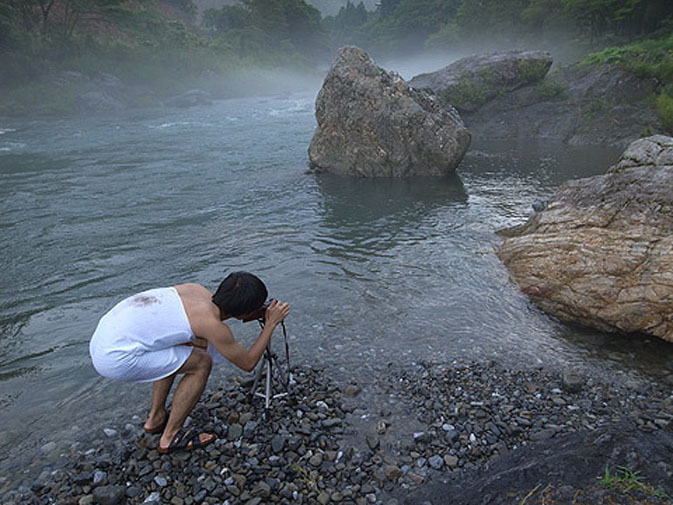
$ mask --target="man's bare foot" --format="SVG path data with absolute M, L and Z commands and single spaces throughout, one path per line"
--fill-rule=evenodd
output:
M 167 422 L 169 415 L 168 411 L 165 409 L 154 415 L 150 414 L 144 426 L 145 432 L 152 434 L 159 433 L 163 432 Z

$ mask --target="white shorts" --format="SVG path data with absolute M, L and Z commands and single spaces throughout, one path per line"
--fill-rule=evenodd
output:
M 101 375 L 111 379 L 135 382 L 153 382 L 169 376 L 178 371 L 187 360 L 194 348 L 188 345 L 177 345 L 161 349 L 142 352 L 128 353 L 119 351 L 101 352 L 95 348 L 95 337 L 90 344 L 90 352 L 94 368 Z

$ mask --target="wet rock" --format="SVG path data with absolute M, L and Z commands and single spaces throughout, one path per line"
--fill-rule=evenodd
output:
M 354 397 L 358 395 L 361 391 L 361 387 L 356 384 L 354 384 L 350 383 L 345 386 L 343 392 L 345 397 Z
M 161 497 L 160 493 L 158 492 L 151 492 L 147 497 L 143 502 L 143 503 L 148 505 L 160 503 Z
M 577 393 L 581 391 L 585 384 L 586 379 L 579 374 L 575 372 L 571 371 L 567 371 L 563 373 L 562 380 L 563 389 L 569 393 Z
M 461 114 L 474 138 L 499 139 L 536 139 L 553 140 L 575 145 L 590 145 L 605 144 L 624 148 L 642 136 L 642 131 L 662 132 L 666 130 L 651 99 L 660 85 L 657 80 L 649 76 L 639 75 L 618 64 L 598 64 L 594 65 L 575 65 L 556 69 L 550 72 L 540 81 L 521 86 L 512 91 L 503 86 L 500 93 L 484 102 L 490 95 L 473 80 L 474 87 L 467 85 L 471 80 L 465 80 L 462 89 L 458 83 L 455 95 L 451 97 L 460 110 L 460 103 L 465 102 L 470 111 L 461 110 Z M 545 208 L 545 201 L 535 202 L 536 212 Z
M 432 455 L 428 460 L 428 464 L 433 468 L 437 470 L 441 469 L 444 465 L 444 461 L 442 457 L 438 455 Z
M 450 455 L 445 455 L 444 458 L 444 462 L 449 468 L 454 469 L 458 466 L 458 459 L 456 456 Z
M 368 447 L 372 450 L 376 450 L 379 446 L 380 445 L 380 441 L 378 437 L 376 435 L 372 434 L 367 434 L 366 437 L 366 443 Z
M 403 79 L 378 67 L 364 51 L 355 47 L 344 47 L 339 52 L 326 77 L 316 101 L 316 119 L 318 124 L 309 148 L 310 163 L 314 170 L 359 177 L 404 177 L 418 175 L 446 175 L 455 171 L 470 143 L 470 135 L 455 110 L 442 106 L 433 95 L 410 88 Z
M 669 233 L 673 223 L 673 193 L 668 190 L 673 184 L 673 137 L 654 136 L 635 141 L 606 175 L 571 181 L 562 186 L 551 198 L 545 210 L 532 216 L 524 225 L 503 231 L 506 238 L 497 254 L 509 270 L 513 279 L 538 307 L 561 319 L 610 332 L 649 334 L 673 342 L 673 321 L 670 317 L 670 301 L 673 297 L 673 236 Z
M 271 443 L 271 447 L 273 452 L 276 453 L 280 453 L 283 449 L 284 448 L 287 441 L 286 437 L 282 435 L 277 435 L 272 438 Z
M 211 94 L 203 90 L 193 89 L 167 99 L 164 103 L 167 107 L 172 107 L 185 108 L 202 105 L 211 105 L 213 98 Z
M 398 466 L 394 465 L 385 466 L 383 471 L 386 479 L 392 482 L 394 482 L 400 477 L 402 472 Z
M 41 450 L 44 454 L 48 454 L 52 452 L 57 449 L 57 444 L 54 442 L 49 442 L 41 446 Z
M 240 438 L 243 434 L 243 426 L 237 423 L 230 425 L 228 430 L 227 435 L 228 440 L 236 440 Z
M 455 107 L 461 112 L 473 112 L 490 100 L 504 93 L 542 80 L 549 70 L 553 62 L 551 55 L 543 51 L 508 51 L 471 56 L 461 59 L 438 71 L 419 75 L 409 81 L 409 85 L 415 88 L 430 88 L 448 103 Z
M 96 487 L 93 491 L 93 495 L 94 503 L 101 505 L 116 505 L 122 503 L 125 498 L 125 494 L 126 490 L 124 486 L 114 485 L 107 485 L 105 486 Z

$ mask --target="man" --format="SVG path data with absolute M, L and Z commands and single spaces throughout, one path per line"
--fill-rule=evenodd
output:
M 264 327 L 250 349 L 246 349 L 236 341 L 230 329 L 223 321 L 230 318 L 243 319 L 261 310 L 268 296 L 267 288 L 259 278 L 247 272 L 235 272 L 224 278 L 214 295 L 201 285 L 190 283 L 149 290 L 130 297 L 120 302 L 101 318 L 90 342 L 90 353 L 94 367 L 102 376 L 118 380 L 141 382 L 153 382 L 152 403 L 144 428 L 149 433 L 161 433 L 158 451 L 164 453 L 185 449 L 192 449 L 209 444 L 216 438 L 213 434 L 201 433 L 183 428 L 183 424 L 204 390 L 213 362 L 222 356 L 243 370 L 250 371 L 254 369 L 265 350 L 276 326 L 289 315 L 289 305 L 275 300 L 266 308 Z M 177 374 L 184 374 L 174 393 L 170 414 L 166 409 L 166 400 Z

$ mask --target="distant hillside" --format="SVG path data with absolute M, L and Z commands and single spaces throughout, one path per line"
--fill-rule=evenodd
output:
M 319 9 L 324 17 L 337 14 L 340 8 L 346 5 L 348 0 L 305 0 L 311 5 Z M 213 8 L 218 9 L 225 5 L 232 5 L 239 2 L 236 0 L 192 0 L 200 12 L 203 12 L 204 10 Z M 353 4 L 358 5 L 362 1 L 368 10 L 374 10 L 377 4 L 380 0 L 350 0 Z
M 305 0 L 310 4 L 319 9 L 324 17 L 337 14 L 341 7 L 343 7 L 347 4 L 348 0 Z M 367 10 L 373 11 L 380 0 L 350 0 L 356 6 L 362 1 L 364 4 Z
M 203 12 L 205 10 L 213 8 L 218 9 L 225 5 L 232 5 L 238 3 L 237 0 L 193 0 L 193 3 L 196 5 L 199 12 Z

